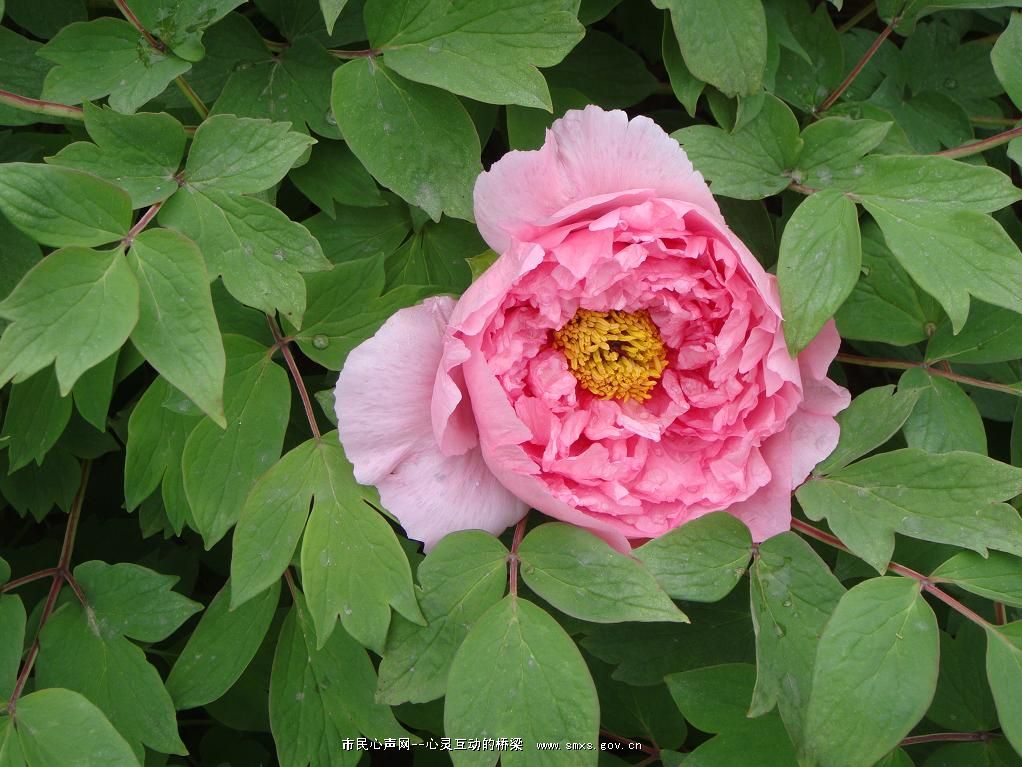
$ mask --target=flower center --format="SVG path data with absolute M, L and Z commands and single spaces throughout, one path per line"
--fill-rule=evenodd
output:
M 648 400 L 667 363 L 666 349 L 656 326 L 646 311 L 626 312 L 614 310 L 607 312 L 579 309 L 570 321 L 554 333 L 554 346 L 563 352 L 574 375 L 583 388 L 603 399 Z

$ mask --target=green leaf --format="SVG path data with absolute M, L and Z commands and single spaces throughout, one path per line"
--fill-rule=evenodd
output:
M 42 370 L 23 382 L 12 386 L 3 423 L 3 429 L 0 439 L 6 440 L 9 466 L 8 473 L 12 473 L 33 461 L 41 465 L 45 456 L 63 433 L 71 415 L 71 397 L 60 397 L 55 376 L 48 370 Z
M 308 136 L 291 130 L 291 123 L 237 117 L 223 114 L 213 116 L 204 121 L 195 132 L 184 173 L 185 183 L 198 190 L 212 189 L 239 194 L 248 194 L 263 191 L 278 183 L 314 141 Z
M 105 179 L 126 191 L 134 208 L 141 208 L 167 198 L 179 188 L 175 177 L 184 154 L 186 135 L 180 123 L 170 115 L 145 113 L 125 116 L 110 109 L 103 109 L 86 102 L 84 106 L 86 128 L 94 143 L 84 141 L 72 143 L 47 160 L 51 164 L 80 170 Z
M 975 404 L 956 382 L 934 375 L 922 368 L 914 368 L 906 371 L 899 380 L 899 391 L 919 390 L 919 395 L 912 412 L 904 423 L 903 431 L 908 447 L 918 448 L 934 453 L 943 453 L 957 450 L 968 451 L 986 455 L 987 450 L 985 429 L 982 418 Z
M 180 710 L 198 707 L 217 700 L 232 687 L 252 660 L 263 641 L 279 601 L 280 584 L 278 579 L 261 596 L 234 610 L 229 607 L 230 587 L 226 585 L 220 590 L 209 605 L 174 664 L 166 682 L 167 690 L 173 699 L 175 707 Z
M 185 394 L 220 426 L 225 427 L 223 407 L 223 385 L 225 370 L 224 350 L 208 286 L 209 280 L 201 253 L 192 241 L 172 230 L 155 229 L 142 232 L 133 242 L 127 260 L 140 286 L 140 320 L 130 336 L 134 345 L 166 380 Z
M 262 345 L 241 336 L 226 336 L 227 372 L 224 384 L 224 398 L 227 427 L 225 431 L 208 418 L 198 424 L 187 439 L 181 461 L 185 491 L 198 529 L 208 550 L 237 522 L 245 498 L 258 477 L 279 457 L 290 412 L 291 391 L 286 372 L 273 362 Z
M 724 512 L 715 512 L 692 520 L 650 541 L 633 551 L 634 555 L 654 577 L 667 594 L 674 599 L 702 602 L 715 602 L 725 597 L 734 587 L 745 573 L 751 553 L 751 539 L 748 529 L 736 518 Z
M 487 246 L 474 225 L 457 219 L 444 218 L 438 223 L 428 221 L 396 251 L 386 258 L 387 290 L 403 285 L 415 285 L 428 286 L 437 292 L 450 292 L 459 293 L 465 290 L 472 281 L 467 259 L 485 251 Z
M 85 0 L 55 0 L 40 6 L 31 0 L 6 0 L 6 12 L 11 20 L 41 39 L 50 39 L 63 27 L 73 22 L 86 20 L 88 13 Z
M 316 493 L 316 500 L 304 534 L 301 551 L 303 583 L 316 632 L 317 646 L 322 648 L 333 632 L 338 615 L 347 633 L 366 646 L 379 652 L 384 646 L 392 607 L 410 621 L 424 623 L 415 595 L 408 561 L 389 523 L 366 502 L 364 491 L 356 482 L 335 434 L 330 434 L 321 453 L 324 467 Z
M 576 18 L 577 2 L 573 0 L 516 0 L 512 3 L 489 0 L 453 5 L 442 0 L 412 0 L 402 5 L 371 0 L 363 13 L 371 46 L 383 51 L 387 66 L 404 77 L 487 103 L 511 104 L 552 109 L 544 77 L 536 68 L 557 65 L 582 38 L 585 31 Z
M 287 49 L 279 53 L 268 53 L 257 33 L 248 26 L 259 47 L 255 53 L 241 52 L 245 59 L 253 59 L 229 69 L 230 76 L 214 106 L 212 113 L 264 118 L 292 123 L 297 130 L 310 130 L 334 140 L 341 137 L 330 111 L 330 83 L 338 62 L 316 38 L 304 37 L 294 40 Z
M 904 268 L 921 287 L 936 298 L 946 310 L 956 332 L 963 327 L 968 313 L 970 296 L 1022 313 L 1022 301 L 1016 286 L 1022 282 L 1022 257 L 1017 246 L 996 221 L 986 215 L 968 210 L 933 210 L 928 204 L 923 211 L 915 204 L 864 199 L 863 204 L 880 226 L 891 250 Z
M 106 633 L 117 633 L 147 643 L 162 641 L 171 634 L 192 615 L 202 609 L 201 605 L 170 589 L 178 582 L 177 576 L 164 575 L 132 563 L 119 563 L 111 565 L 100 561 L 90 561 L 77 566 L 73 573 L 86 596 L 96 624 Z
M 688 728 L 683 717 L 679 715 L 677 708 L 666 685 L 662 683 L 655 686 L 637 687 L 612 678 L 612 667 L 592 658 L 585 658 L 596 685 L 600 703 L 601 727 L 617 735 L 657 743 L 661 749 L 680 746 L 686 740 Z M 624 746 L 614 746 L 619 753 L 625 751 Z
M 998 37 L 990 54 L 990 58 L 999 81 L 1016 107 L 1022 108 L 1022 14 L 1015 13 L 1010 16 L 1008 26 Z
M 383 259 L 375 258 L 336 264 L 331 271 L 308 276 L 306 280 L 309 296 L 309 301 L 302 330 L 291 333 L 305 355 L 331 370 L 340 370 L 349 351 L 374 334 L 386 319 L 398 309 L 416 303 L 428 294 L 428 289 L 414 286 L 403 286 L 391 291 L 383 293 L 385 276 Z
M 614 678 L 634 685 L 645 686 L 659 684 L 666 674 L 711 665 L 736 662 L 751 662 L 754 657 L 754 637 L 747 596 L 734 590 L 727 598 L 713 605 L 685 604 L 692 623 L 620 624 L 588 626 L 582 644 L 588 652 L 615 666 Z
M 884 571 L 893 551 L 895 532 L 926 540 L 969 548 L 983 554 L 990 548 L 1022 555 L 1022 521 L 1013 507 L 998 502 L 1022 493 L 1022 471 L 974 453 L 960 452 L 929 454 L 917 449 L 904 449 L 869 457 L 824 478 L 814 478 L 800 487 L 796 495 L 807 515 L 816 521 L 826 517 L 831 528 L 853 552 L 880 572 Z
M 412 228 L 408 206 L 392 195 L 382 197 L 384 204 L 378 207 L 364 208 L 349 206 L 335 206 L 333 218 L 322 212 L 302 222 L 320 243 L 327 258 L 334 264 L 393 253 L 405 240 Z
M 990 688 L 986 682 L 985 665 L 986 636 L 982 628 L 973 623 L 963 622 L 954 637 L 942 632 L 940 636 L 940 674 L 934 699 L 927 713 L 927 719 L 951 731 L 988 731 L 998 728 L 997 712 Z
M 76 603 L 68 603 L 52 615 L 40 633 L 40 652 L 36 670 L 39 687 L 61 687 L 79 692 L 101 709 L 129 744 L 143 743 L 150 748 L 166 753 L 185 754 L 187 750 L 178 736 L 173 704 L 156 669 L 148 663 L 142 650 L 119 634 L 113 627 L 99 623 L 93 614 Z
M 115 186 L 93 175 L 69 169 L 34 163 L 15 163 L 0 164 L 0 211 L 17 227 L 42 244 L 57 247 L 72 245 L 94 246 L 121 239 L 131 226 L 131 204 L 127 195 Z
M 10 92 L 34 98 L 38 97 L 41 93 L 45 76 L 51 65 L 36 55 L 42 44 L 20 35 L 6 27 L 0 27 L 0 88 Z M 0 125 L 9 126 L 27 125 L 38 122 L 56 121 L 57 119 L 31 113 L 6 104 L 0 106 Z M 36 8 L 32 14 L 38 14 L 40 9 Z
M 105 431 L 112 398 L 120 353 L 116 352 L 102 362 L 86 371 L 78 380 L 72 388 L 72 397 L 79 414 L 91 425 L 98 430 Z
M 661 621 L 684 622 L 688 619 L 674 604 L 650 572 L 632 558 L 617 552 L 601 539 L 580 528 L 561 523 L 546 523 L 532 530 L 524 539 L 518 552 L 521 560 L 521 575 L 528 586 L 540 596 L 559 610 L 580 619 L 600 623 L 615 623 L 629 621 Z
M 784 533 L 763 542 L 751 571 L 750 591 L 756 638 L 756 682 L 749 710 L 750 715 L 759 716 L 771 710 L 775 705 L 794 743 L 804 743 L 805 724 L 811 686 L 813 665 L 822 631 L 845 591 L 830 569 L 806 542 L 793 533 Z
M 463 733 L 466 738 L 490 736 L 505 732 L 524 739 L 524 751 L 487 752 L 452 751 L 455 766 L 496 764 L 498 753 L 505 767 L 556 765 L 597 765 L 597 751 L 581 751 L 568 754 L 535 749 L 536 742 L 598 742 L 599 710 L 596 690 L 584 661 L 573 641 L 547 613 L 524 599 L 508 596 L 488 610 L 475 624 L 456 655 L 449 676 L 443 723 L 446 733 Z
M 797 168 L 792 174 L 793 179 L 811 188 L 824 188 L 830 185 L 835 177 L 864 171 L 861 158 L 883 141 L 891 128 L 891 124 L 867 119 L 855 120 L 845 117 L 827 117 L 810 124 L 802 131 L 803 148 L 799 156 Z
M 9 563 L 0 556 L 0 584 L 6 583 L 9 580 L 11 572 Z
M 1 595 L 0 600 L 0 700 L 8 700 L 12 693 L 20 667 L 21 658 L 25 644 L 26 614 L 24 606 L 17 595 Z
M 668 15 L 664 21 L 662 40 L 662 58 L 674 94 L 691 118 L 695 116 L 698 100 L 704 89 L 706 84 L 694 76 L 688 68 L 681 53 L 677 37 L 674 32 Z
M 16 729 L 27 767 L 51 767 L 55 765 L 76 764 L 86 767 L 140 767 L 139 761 L 128 744 L 97 707 L 80 694 L 67 689 L 44 689 L 25 696 L 18 701 Z
M 1005 739 L 993 739 L 984 742 L 964 743 L 953 743 L 942 746 L 934 751 L 926 763 L 926 767 L 1018 767 L 1020 758 L 1018 754 Z
M 144 27 L 152 32 L 179 56 L 189 61 L 199 61 L 206 53 L 201 41 L 204 30 L 222 18 L 234 8 L 242 4 L 245 0 L 133 0 L 132 9 L 138 16 Z
M 448 674 L 456 652 L 476 621 L 504 595 L 507 578 L 507 549 L 494 537 L 480 531 L 463 531 L 454 533 L 442 539 L 419 566 L 417 572 L 422 588 L 418 601 L 428 625 L 420 626 L 397 616 L 392 621 L 379 671 L 378 701 L 392 705 L 408 702 L 423 703 L 444 696 L 447 686 Z
M 939 211 L 972 211 L 980 213 L 989 213 L 1008 206 L 1022 198 L 1022 191 L 1015 187 L 1007 175 L 991 167 L 970 164 L 942 157 L 883 155 L 872 155 L 853 167 L 846 177 L 838 177 L 835 184 L 838 188 L 856 194 L 872 213 L 871 204 L 885 210 L 891 205 L 896 210 L 905 205 L 925 206 L 927 214 Z
M 930 339 L 926 352 L 927 361 L 952 360 L 958 363 L 980 364 L 1013 360 L 1022 357 L 1022 316 L 1015 312 L 981 302 L 971 302 L 968 320 L 957 335 L 953 333 L 950 323 L 944 320 Z
M 269 707 L 271 728 L 277 748 L 277 755 L 282 767 L 305 767 L 309 764 L 326 767 L 355 767 L 362 754 L 357 750 L 344 751 L 340 746 L 343 739 L 356 737 L 359 733 L 378 740 L 410 736 L 399 725 L 388 707 L 375 702 L 376 673 L 366 652 L 341 629 L 335 630 L 325 645 L 317 650 L 313 627 L 301 596 L 285 620 L 277 643 L 270 683 Z
M 951 583 L 980 596 L 1022 608 L 1022 559 L 1000 552 L 992 551 L 985 557 L 973 552 L 961 552 L 942 564 L 930 576 L 937 582 Z
M 849 58 L 848 65 L 849 70 L 856 59 L 846 56 L 842 49 L 843 35 L 839 35 L 829 12 L 824 4 L 818 4 L 813 11 L 807 3 L 765 3 L 770 37 L 777 39 L 777 60 L 773 86 L 768 88 L 781 98 L 805 112 L 815 113 L 826 96 L 835 90 L 845 72 L 845 59 Z
M 893 384 L 869 389 L 856 397 L 846 409 L 836 416 L 840 429 L 840 436 L 838 444 L 830 456 L 818 465 L 814 471 L 814 475 L 826 475 L 840 469 L 885 443 L 899 431 L 911 413 L 920 395 L 918 389 L 899 387 L 896 392 Z
M 319 0 L 320 6 L 324 19 L 328 33 L 332 33 L 334 25 L 347 3 L 347 0 Z
M 781 239 L 777 271 L 784 321 L 784 333 L 790 355 L 795 356 L 807 346 L 850 294 L 857 281 L 861 265 L 861 245 L 856 206 L 839 192 L 823 191 L 809 196 L 796 210 L 786 225 Z
M 186 439 L 199 421 L 197 416 L 184 414 L 163 406 L 173 390 L 164 379 L 158 378 L 145 392 L 133 410 L 129 419 L 124 472 L 124 496 L 126 509 L 132 511 L 155 491 L 166 476 L 173 478 L 180 475 L 180 460 Z
M 57 64 L 47 75 L 44 84 L 42 98 L 68 104 L 77 104 L 107 96 L 110 106 L 118 112 L 131 113 L 162 92 L 172 80 L 190 69 L 190 64 L 174 55 L 158 52 L 126 21 L 110 17 L 103 17 L 92 21 L 74 23 L 65 27 L 39 51 L 39 55 Z
M 37 520 L 42 520 L 55 504 L 67 512 L 78 487 L 80 479 L 80 467 L 78 461 L 67 452 L 58 447 L 48 453 L 42 465 L 31 464 L 10 476 L 0 471 L 0 491 L 7 502 L 22 515 L 31 514 Z
M 545 73 L 551 89 L 571 89 L 585 94 L 586 103 L 595 103 L 607 109 L 633 107 L 656 91 L 657 79 L 650 73 L 640 55 L 611 36 L 594 28 L 587 30 L 585 36 L 560 64 Z
M 0 339 L 0 385 L 10 380 L 21 381 L 54 362 L 61 395 L 66 396 L 81 375 L 110 356 L 124 344 L 138 319 L 138 285 L 119 249 L 103 252 L 71 247 L 54 252 L 29 271 L 11 294 L 0 305 L 0 316 L 11 321 Z
M 454 217 L 472 220 L 472 188 L 480 170 L 480 144 L 474 125 L 461 103 L 452 94 L 407 80 L 378 61 L 371 59 L 351 61 L 337 69 L 333 78 L 331 107 L 338 124 L 354 154 L 376 179 L 408 201 L 424 210 L 436 221 L 443 211 Z
M 324 141 L 314 147 L 308 163 L 291 171 L 289 177 L 303 194 L 331 219 L 336 217 L 335 201 L 344 205 L 369 208 L 386 205 L 376 184 L 368 172 L 344 143 Z
M 802 144 L 798 134 L 798 123 L 790 109 L 781 101 L 772 96 L 767 96 L 757 117 L 733 134 L 705 124 L 681 129 L 670 135 L 681 143 L 694 165 L 709 181 L 714 194 L 743 199 L 758 199 L 775 194 L 787 187 L 791 181 L 789 171 L 795 166 Z
M 787 767 L 796 763 L 794 750 L 777 716 L 771 715 L 755 719 L 748 719 L 749 701 L 752 693 L 756 670 L 751 664 L 730 664 L 702 668 L 666 676 L 667 684 L 678 706 L 692 724 L 701 730 L 719 734 L 695 748 L 686 758 L 684 762 L 701 767 L 740 763 L 749 752 L 757 753 L 757 761 L 768 767 Z
M 1018 691 L 1022 685 L 1022 620 L 1002 626 L 986 625 L 988 642 L 987 659 L 987 673 L 1002 729 L 1006 737 L 1017 752 L 1022 752 L 1022 702 L 1019 698 Z
M 255 198 L 231 195 L 213 191 L 203 192 L 187 187 L 172 197 L 161 210 L 159 223 L 181 232 L 198 244 L 211 275 L 221 274 L 229 292 L 242 303 L 271 314 L 279 310 L 295 324 L 301 324 L 307 293 L 300 273 L 330 268 L 318 243 L 305 227 L 291 220 L 278 208 Z
M 813 763 L 853 767 L 872 764 L 898 745 L 925 713 L 935 692 L 938 674 L 939 634 L 935 615 L 920 594 L 920 583 L 909 578 L 883 577 L 862 582 L 842 597 L 820 638 L 807 715 L 805 749 Z
M 729 96 L 755 94 L 762 86 L 767 60 L 767 35 L 766 18 L 761 0 L 740 0 L 723 5 L 713 0 L 653 0 L 656 6 L 670 9 L 673 26 L 687 67 L 695 77 L 711 84 Z

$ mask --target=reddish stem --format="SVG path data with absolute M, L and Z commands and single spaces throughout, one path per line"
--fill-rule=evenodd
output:
M 0 587 L 0 593 L 5 593 L 13 590 L 23 585 L 48 577 L 52 577 L 58 573 L 57 567 L 44 569 L 10 581 Z
M 994 737 L 993 733 L 981 732 L 949 732 L 945 733 L 934 733 L 907 737 L 900 742 L 899 746 L 908 746 L 934 742 L 964 742 L 987 741 Z
M 330 54 L 337 58 L 344 59 L 367 58 L 374 58 L 380 55 L 382 51 L 378 49 L 351 50 L 335 49 L 328 50 Z
M 512 597 L 517 597 L 518 587 L 518 576 L 520 559 L 518 553 L 521 542 L 524 537 L 527 520 L 527 513 L 517 524 L 514 531 L 511 550 L 508 557 L 509 567 L 509 592 Z
M 161 200 L 150 206 L 143 214 L 122 240 L 124 246 L 127 248 L 131 246 L 135 238 L 152 220 L 157 214 L 165 202 Z
M 889 562 L 886 570 L 918 581 L 923 589 L 933 596 L 975 623 L 985 628 L 991 625 L 987 620 L 936 586 L 934 582 L 924 575 L 910 568 L 895 562 Z M 836 537 L 797 519 L 792 519 L 791 528 L 819 541 L 848 553 L 853 552 Z
M 5 104 L 14 108 L 33 113 L 82 121 L 85 117 L 82 108 L 53 102 L 29 98 L 6 90 L 0 90 L 0 103 Z
M 877 52 L 882 44 L 900 21 L 900 15 L 892 18 L 890 22 L 877 37 L 858 62 L 844 79 L 830 95 L 814 110 L 814 114 L 819 115 L 826 111 L 834 104 L 854 81 Z
M 85 494 L 88 483 L 91 467 L 91 461 L 83 461 L 81 481 L 71 506 L 58 564 L 52 575 L 52 582 L 40 617 L 36 634 L 16 681 L 7 705 L 8 716 L 15 717 L 16 704 L 25 686 L 39 652 L 41 632 L 54 609 L 62 586 L 70 572 L 70 564 Z
M 161 41 L 156 38 L 148 31 L 130 8 L 125 0 L 113 0 L 116 6 L 127 21 L 141 34 L 146 38 L 151 47 L 162 53 L 167 53 L 167 46 Z
M 951 158 L 958 158 L 973 155 L 1004 144 L 1022 136 L 1022 125 L 994 135 L 984 139 L 935 153 L 936 155 Z
M 1004 626 L 1007 622 L 1006 610 L 1004 602 L 995 601 L 993 604 L 994 606 L 994 624 Z
M 870 358 L 851 354 L 839 353 L 836 357 L 837 361 L 860 366 L 890 369 L 906 370 L 916 368 L 924 368 L 933 375 L 976 387 L 1022 397 L 1022 389 L 1008 384 L 1002 384 L 959 374 L 932 366 L 929 363 L 899 360 Z
M 869 3 L 865 6 L 857 13 L 850 18 L 837 29 L 838 34 L 842 34 L 853 28 L 875 11 L 876 5 L 875 1 Z
M 316 440 L 321 439 L 321 435 L 315 416 L 311 400 L 289 346 L 291 339 L 284 337 L 274 318 L 267 314 L 267 322 L 274 339 L 276 347 L 280 349 L 299 394 L 311 430 Z

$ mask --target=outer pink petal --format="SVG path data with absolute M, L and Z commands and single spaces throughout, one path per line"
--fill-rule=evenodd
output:
M 385 507 L 401 522 L 410 537 L 424 542 L 428 548 L 447 533 L 465 529 L 483 529 L 496 534 L 519 519 L 527 508 L 495 479 L 484 463 L 478 448 L 453 458 L 442 454 L 433 433 L 430 411 L 436 375 L 440 364 L 444 333 L 455 302 L 447 297 L 427 299 L 423 304 L 398 311 L 387 320 L 377 333 L 349 354 L 334 393 L 340 439 L 359 483 L 377 485 Z
M 409 537 L 423 542 L 427 551 L 448 533 L 468 529 L 480 529 L 497 535 L 521 519 L 529 507 L 505 488 L 488 468 L 478 448 L 457 456 L 444 456 L 433 442 L 423 441 L 396 469 L 377 483 L 383 505 L 398 518 Z
M 701 175 L 695 171 L 680 145 L 647 117 L 628 118 L 624 112 L 617 110 L 608 112 L 592 105 L 581 110 L 569 111 L 548 130 L 544 146 L 537 151 L 508 153 L 477 180 L 475 188 L 475 215 L 481 233 L 495 251 L 505 252 L 512 238 L 519 238 L 564 208 L 585 199 L 632 190 L 649 190 L 650 195 L 691 202 L 716 214 L 717 206 Z
M 433 436 L 429 414 L 434 380 L 440 358 L 442 337 L 455 303 L 450 297 L 429 298 L 420 305 L 401 309 L 389 318 L 374 336 L 351 351 L 340 374 L 335 390 L 335 409 L 338 420 L 338 431 L 347 456 L 354 466 L 356 479 L 362 484 L 374 484 L 398 465 L 423 438 Z
M 753 541 L 760 542 L 789 529 L 791 520 L 791 495 L 793 487 L 791 465 L 791 441 L 789 433 L 785 431 L 770 438 L 761 448 L 762 454 L 772 473 L 770 482 L 744 501 L 731 505 L 726 511 L 738 518 L 749 528 Z

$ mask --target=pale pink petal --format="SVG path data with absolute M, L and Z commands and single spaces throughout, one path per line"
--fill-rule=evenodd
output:
M 340 374 L 335 390 L 335 410 L 337 415 L 339 436 L 360 483 L 373 484 L 395 468 L 424 437 L 432 438 L 430 407 L 436 374 L 442 351 L 442 336 L 456 301 L 448 297 L 429 298 L 420 305 L 401 309 L 389 318 L 374 336 L 351 351 Z
M 806 373 L 814 379 L 825 379 L 830 365 L 834 360 L 839 348 L 841 340 L 833 320 L 828 320 L 818 334 L 798 356 L 798 361 L 803 370 L 803 377 Z
M 528 506 L 505 488 L 487 467 L 477 447 L 459 456 L 444 456 L 432 441 L 423 440 L 395 469 L 376 483 L 383 506 L 396 516 L 410 538 L 424 542 L 426 552 L 443 537 L 452 532 L 469 529 L 479 529 L 497 535 L 521 519 L 528 512 Z
M 717 207 L 701 175 L 695 171 L 680 145 L 647 117 L 628 118 L 623 111 L 605 111 L 593 105 L 581 110 L 569 111 L 548 130 L 542 149 L 528 152 L 510 152 L 478 178 L 475 189 L 475 215 L 481 233 L 494 250 L 502 253 L 519 234 L 569 206 L 594 197 L 619 194 L 627 190 L 650 190 L 651 195 L 686 201 L 716 213 Z
M 725 510 L 736 517 L 748 527 L 754 542 L 761 542 L 790 528 L 791 516 L 792 470 L 791 462 L 792 452 L 791 439 L 786 431 L 769 438 L 761 448 L 762 455 L 771 472 L 771 480 L 746 500 L 732 505 Z

